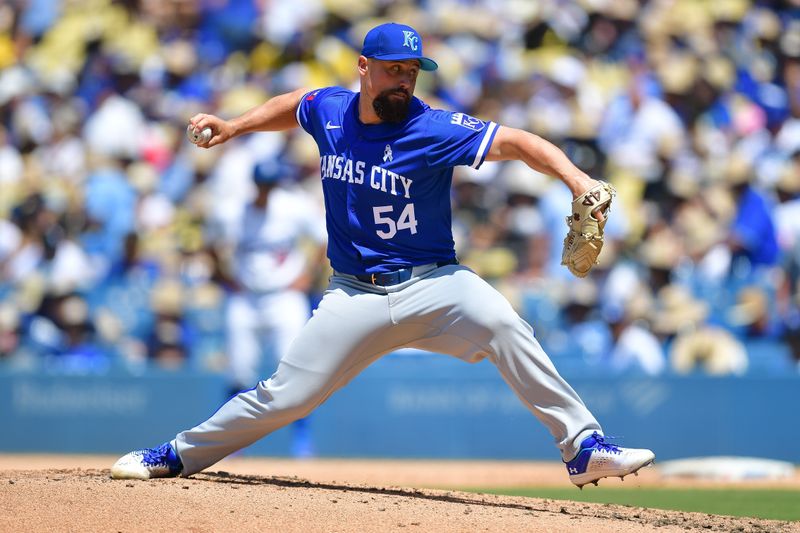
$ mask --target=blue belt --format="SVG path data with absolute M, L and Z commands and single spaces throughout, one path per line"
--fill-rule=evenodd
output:
M 444 266 L 458 264 L 458 260 L 454 258 L 449 260 L 437 262 L 433 264 L 400 269 L 392 272 L 356 275 L 354 277 L 363 282 L 379 286 L 390 286 L 399 284 L 407 281 L 414 276 L 415 268 L 419 274 L 422 267 L 432 267 L 427 271 Z

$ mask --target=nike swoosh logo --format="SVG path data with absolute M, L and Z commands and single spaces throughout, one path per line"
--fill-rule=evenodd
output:
M 341 126 L 339 125 L 333 125 L 329 120 L 326 125 L 326 129 L 329 130 L 341 128 Z

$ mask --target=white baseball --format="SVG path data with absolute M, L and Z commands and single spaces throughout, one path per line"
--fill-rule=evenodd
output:
M 212 132 L 211 128 L 207 127 L 198 133 L 194 130 L 191 124 L 187 126 L 187 136 L 192 143 L 197 144 L 205 144 L 210 140 L 212 136 Z

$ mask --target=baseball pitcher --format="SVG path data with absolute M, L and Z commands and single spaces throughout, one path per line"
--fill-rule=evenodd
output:
M 470 363 L 489 358 L 522 402 L 550 431 L 565 463 L 570 480 L 579 487 L 602 478 L 632 474 L 655 459 L 651 450 L 619 447 L 607 441 L 600 426 L 573 389 L 563 380 L 533 335 L 532 327 L 519 317 L 507 300 L 477 275 L 457 262 L 451 228 L 450 190 L 453 167 L 464 164 L 477 168 L 485 161 L 520 160 L 537 171 L 559 178 L 574 194 L 562 261 L 574 274 L 582 277 L 590 271 L 602 246 L 603 229 L 614 189 L 583 174 L 556 146 L 531 133 L 486 122 L 462 113 L 433 109 L 413 95 L 418 74 L 437 69 L 437 63 L 423 55 L 421 36 L 410 26 L 392 23 L 376 26 L 366 34 L 357 66 L 360 79 L 359 93 L 336 87 L 297 91 L 278 96 L 228 122 L 212 115 L 198 114 L 190 120 L 193 131 L 212 130 L 209 140 L 199 145 L 207 149 L 249 132 L 303 128 L 318 143 L 328 238 L 327 254 L 334 272 L 321 303 L 292 344 L 273 376 L 230 400 L 204 422 L 158 447 L 134 451 L 120 458 L 111 469 L 115 478 L 144 478 L 191 475 L 297 419 L 307 415 L 376 359 L 403 346 L 449 354 Z

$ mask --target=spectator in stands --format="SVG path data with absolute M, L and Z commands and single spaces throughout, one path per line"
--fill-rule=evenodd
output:
M 190 354 L 190 346 L 193 340 L 191 329 L 184 319 L 185 303 L 185 292 L 181 283 L 173 279 L 163 279 L 153 287 L 150 304 L 154 314 L 152 325 L 146 340 L 148 358 L 162 368 L 173 370 L 185 367 Z
M 639 247 L 639 257 L 641 262 L 646 268 L 644 275 L 645 285 L 657 293 L 674 281 L 673 273 L 684 254 L 683 246 L 680 240 L 670 226 L 662 225 L 650 229 Z
M 87 288 L 96 282 L 96 276 L 88 257 L 80 246 L 76 243 L 64 217 L 60 217 L 41 193 L 33 193 L 14 209 L 12 217 L 20 232 L 12 229 L 8 233 L 16 246 L 12 251 L 6 252 L 5 260 L 0 263 L 0 281 L 7 280 L 13 283 L 17 283 L 36 272 L 42 273 L 51 286 L 58 286 L 62 292 L 79 288 Z
M 774 210 L 774 218 L 781 259 L 781 267 L 784 273 L 776 295 L 778 312 L 783 316 L 787 314 L 791 305 L 792 296 L 797 290 L 800 277 L 800 196 L 800 152 L 797 152 L 791 160 L 783 164 L 779 174 L 779 178 L 775 186 L 776 197 L 778 202 Z
M 632 77 L 625 92 L 618 95 L 609 105 L 598 132 L 598 144 L 609 157 L 609 164 L 612 169 L 623 169 L 629 172 L 647 184 L 652 184 L 657 177 L 658 166 L 654 164 L 657 158 L 657 152 L 664 138 L 675 139 L 684 139 L 686 135 L 685 127 L 676 112 L 660 97 L 658 87 L 652 75 L 646 71 Z
M 777 264 L 779 249 L 769 200 L 752 185 L 753 173 L 751 164 L 746 160 L 737 156 L 732 156 L 726 172 L 726 178 L 732 190 L 737 206 L 736 213 L 730 227 L 727 242 L 734 254 L 734 263 L 738 259 L 746 260 L 747 267 L 752 270 L 754 276 L 763 273 L 763 269 Z
M 564 310 L 564 326 L 570 349 L 583 358 L 588 365 L 601 366 L 607 364 L 608 355 L 611 351 L 613 341 L 611 332 L 608 324 L 601 315 L 599 308 L 599 292 L 596 284 L 592 279 L 584 278 L 576 281 L 568 286 Z
M 550 178 L 544 175 L 531 172 L 529 168 L 524 173 L 516 161 L 505 164 L 498 179 L 502 179 L 502 184 L 506 194 L 506 207 L 500 209 L 496 216 L 502 228 L 502 241 L 515 255 L 518 274 L 530 278 L 539 278 L 544 277 L 550 238 L 546 232 L 542 215 L 539 209 L 539 197 L 551 184 Z
M 778 338 L 780 333 L 779 325 L 770 310 L 775 307 L 770 301 L 770 296 L 764 288 L 757 286 L 748 286 L 741 289 L 738 293 L 734 304 L 729 310 L 727 319 L 731 329 L 742 339 L 756 338 Z
M 711 375 L 742 374 L 747 370 L 748 360 L 745 348 L 732 334 L 720 327 L 708 324 L 706 320 L 708 316 L 708 306 L 705 302 L 697 300 L 684 288 L 676 285 L 665 286 L 657 295 L 658 303 L 651 319 L 653 327 L 669 344 L 669 360 L 671 368 L 679 374 L 687 374 L 699 368 L 704 372 Z
M 95 156 L 94 169 L 87 178 L 84 188 L 84 202 L 88 220 L 88 226 L 83 236 L 83 245 L 101 270 L 105 275 L 111 263 L 118 261 L 123 251 L 124 238 L 135 229 L 135 208 L 137 201 L 136 191 L 132 187 L 124 170 L 127 161 L 108 158 L 103 156 Z
M 778 179 L 774 186 L 778 203 L 774 210 L 774 218 L 779 248 L 784 255 L 789 256 L 796 254 L 800 245 L 800 150 L 791 159 L 782 165 L 778 173 Z
M 33 351 L 43 357 L 48 370 L 59 373 L 106 373 L 111 363 L 110 354 L 103 349 L 96 337 L 96 331 L 88 303 L 83 296 L 70 290 L 61 293 L 62 288 L 50 287 L 49 292 L 45 293 L 38 308 L 26 325 Z
M 84 298 L 76 294 L 70 294 L 59 301 L 57 309 L 57 326 L 62 330 L 62 339 L 59 345 L 57 354 L 62 361 L 69 361 L 64 364 L 70 367 L 90 366 L 100 370 L 105 370 L 108 365 L 108 356 L 97 343 L 95 326 L 90 316 L 89 306 Z
M 662 344 L 650 330 L 650 326 L 645 321 L 648 312 L 652 305 L 652 298 L 647 288 L 640 286 L 623 308 L 613 308 L 604 314 L 609 323 L 613 342 L 613 346 L 608 357 L 608 367 L 615 372 L 637 372 L 652 376 L 661 374 L 667 367 Z
M 727 228 L 733 215 L 735 206 L 728 190 L 718 186 L 702 187 L 689 181 L 680 202 L 676 205 L 672 224 L 677 238 L 682 245 L 684 256 L 681 267 L 681 275 L 685 278 L 697 295 L 704 299 L 714 299 L 716 294 L 723 290 L 729 276 L 732 254 L 729 247 L 724 243 Z

